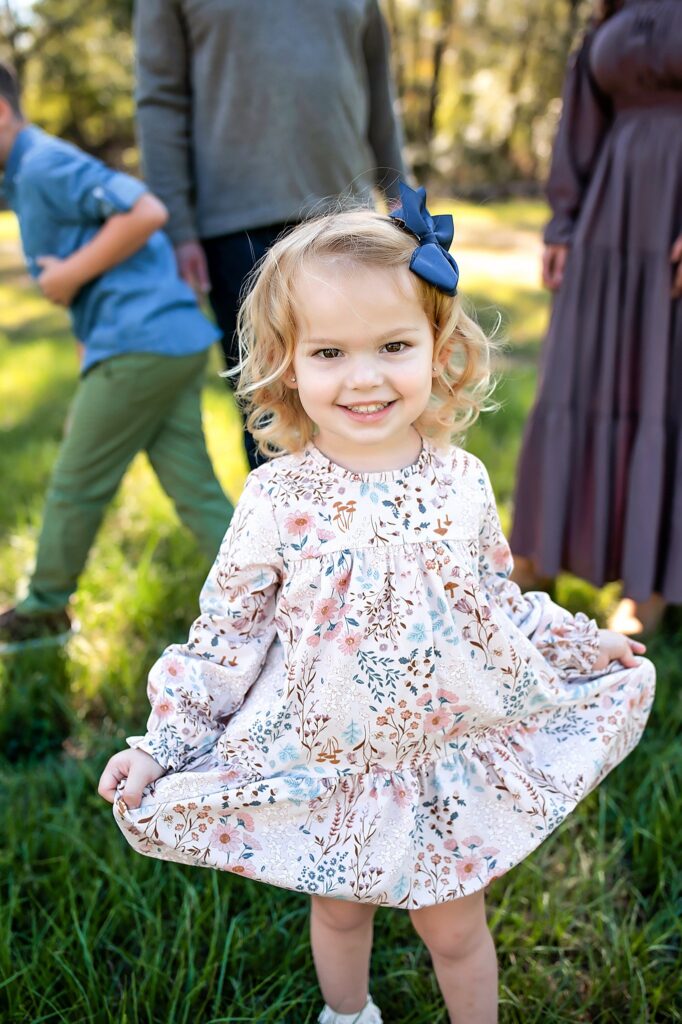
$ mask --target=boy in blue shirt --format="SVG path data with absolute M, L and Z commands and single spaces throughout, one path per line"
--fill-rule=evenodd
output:
M 0 650 L 59 640 L 72 629 L 67 608 L 105 510 L 133 456 L 145 450 L 162 485 L 208 556 L 214 558 L 233 511 L 215 476 L 206 449 L 201 420 L 200 394 L 208 351 L 219 334 L 198 309 L 193 292 L 179 278 L 171 245 L 160 230 L 168 217 L 164 206 L 136 179 L 114 171 L 78 149 L 24 122 L 15 78 L 10 69 L 0 63 L 0 168 L 4 168 L 4 194 L 18 218 L 27 267 L 48 300 L 68 307 L 82 353 L 82 379 L 72 407 L 69 426 L 50 483 L 34 573 L 25 600 L 0 614 Z

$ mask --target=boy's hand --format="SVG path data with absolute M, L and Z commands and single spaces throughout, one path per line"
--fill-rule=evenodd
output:
M 142 792 L 147 785 L 164 775 L 166 771 L 153 757 L 144 751 L 135 748 L 118 753 L 110 758 L 100 778 L 98 792 L 104 799 L 113 804 L 116 797 L 116 791 L 119 783 L 125 779 L 126 783 L 121 793 L 122 798 L 128 808 L 133 809 L 140 807 Z
M 636 667 L 638 663 L 635 655 L 641 655 L 645 653 L 646 649 L 645 645 L 639 642 L 631 640 L 622 634 L 607 630 L 599 629 L 599 654 L 593 666 L 594 670 L 603 670 L 613 661 L 618 661 L 626 668 Z
M 51 256 L 38 257 L 36 262 L 43 270 L 42 274 L 38 277 L 37 282 L 45 297 L 54 303 L 64 306 L 70 306 L 82 283 L 74 279 L 68 260 L 64 260 Z

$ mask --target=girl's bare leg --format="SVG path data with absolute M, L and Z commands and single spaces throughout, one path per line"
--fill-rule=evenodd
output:
M 452 1024 L 497 1024 L 497 961 L 492 937 L 488 929 L 485 916 L 484 893 L 480 892 L 450 902 L 409 912 L 412 923 L 429 950 L 437 978 Z
M 369 989 L 369 970 L 373 933 L 374 907 L 341 901 L 326 897 L 312 896 L 311 917 L 311 944 L 316 973 L 325 1002 L 335 1012 L 345 1014 L 356 1013 L 363 1009 L 367 1001 Z

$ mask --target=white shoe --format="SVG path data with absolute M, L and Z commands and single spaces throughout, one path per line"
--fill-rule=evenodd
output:
M 318 1018 L 318 1024 L 383 1024 L 382 1017 L 379 1009 L 373 1002 L 370 995 L 365 1006 L 361 1011 L 354 1014 L 341 1014 L 334 1011 L 326 1004 Z

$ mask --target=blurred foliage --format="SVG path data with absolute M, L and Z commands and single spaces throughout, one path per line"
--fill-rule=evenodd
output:
M 131 34 L 132 0 L 65 0 L 0 0 L 0 54 L 14 64 L 23 87 L 23 101 L 26 115 L 41 126 L 120 166 L 134 167 L 136 163 L 134 144 L 133 49 Z
M 546 176 L 554 132 L 560 111 L 560 93 L 568 55 L 586 27 L 593 5 L 585 0 L 386 0 L 385 7 L 393 35 L 395 71 L 410 158 L 419 180 L 437 179 L 439 186 L 484 195 L 512 191 L 518 182 L 537 182 Z
M 409 157 L 420 181 L 437 180 L 440 189 L 487 196 L 531 188 L 544 178 L 560 106 L 559 98 L 567 55 L 587 23 L 592 0 L 382 0 L 392 36 L 395 73 Z M 25 0 L 0 0 L 0 49 L 15 63 L 24 84 L 26 114 L 42 126 L 116 163 L 134 168 L 133 48 L 130 31 L 132 0 Z

